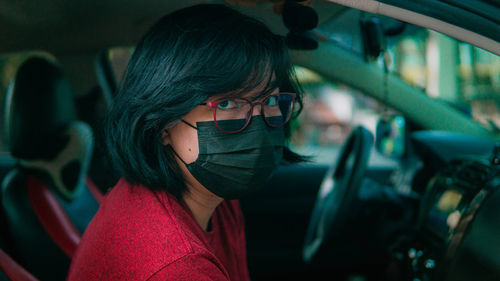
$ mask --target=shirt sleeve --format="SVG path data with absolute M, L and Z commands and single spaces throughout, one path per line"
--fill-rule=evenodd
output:
M 230 281 L 225 272 L 214 262 L 202 255 L 198 254 L 194 254 L 190 255 L 186 255 L 167 265 L 161 269 L 148 279 L 152 281 L 178 281 L 184 280 L 213 281 Z

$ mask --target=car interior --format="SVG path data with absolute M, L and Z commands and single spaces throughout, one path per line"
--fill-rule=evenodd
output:
M 17 234 L 19 239 L 14 239 L 14 243 L 33 273 L 46 279 L 64 279 L 65 273 L 50 270 L 57 266 L 69 267 L 70 259 L 76 249 L 81 235 L 97 210 L 102 194 L 87 176 L 93 148 L 93 135 L 89 125 L 75 120 L 73 97 L 68 83 L 61 71 L 53 62 L 38 58 L 30 58 L 24 62 L 17 72 L 14 83 L 9 90 L 6 121 L 11 154 L 16 159 L 17 164 L 7 174 L 2 181 L 3 191 L 2 198 L 7 222 L 12 232 Z M 44 258 L 46 253 L 51 253 L 51 259 Z M 41 251 L 33 251 L 34 247 Z
M 500 0 L 480 1 L 437 0 L 413 1 L 281 0 L 159 1 L 21 1 L 8 0 L 0 2 L 0 37 L 8 39 L 0 42 L 0 84 L 2 112 L 0 151 L 0 280 L 65 280 L 73 254 L 85 230 L 106 194 L 120 178 L 107 157 L 103 142 L 103 121 L 114 99 L 129 58 L 142 34 L 160 17 L 174 10 L 200 3 L 222 3 L 259 19 L 284 38 L 289 47 L 293 66 L 305 94 L 303 112 L 292 124 L 291 149 L 309 158 L 305 163 L 281 165 L 262 190 L 241 200 L 245 221 L 248 263 L 251 279 L 256 281 L 275 280 L 500 280 L 500 144 Z

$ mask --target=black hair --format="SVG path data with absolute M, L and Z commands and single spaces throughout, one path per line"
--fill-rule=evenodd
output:
M 153 190 L 164 189 L 179 198 L 186 190 L 186 185 L 180 169 L 173 154 L 162 144 L 161 130 L 172 126 L 194 108 L 211 97 L 226 93 L 240 95 L 254 89 L 259 85 L 266 85 L 264 93 L 268 93 L 279 87 L 281 91 L 297 92 L 296 116 L 302 107 L 301 92 L 290 64 L 288 51 L 283 38 L 272 33 L 264 24 L 225 5 L 203 4 L 182 9 L 163 17 L 146 33 L 137 46 L 132 56 L 117 94 L 115 102 L 107 118 L 106 125 L 106 141 L 110 157 L 118 171 L 126 180 L 134 184 L 140 184 Z M 290 162 L 301 161 L 300 156 L 285 147 L 284 160 Z M 286 136 L 290 137 L 290 127 L 286 126 Z

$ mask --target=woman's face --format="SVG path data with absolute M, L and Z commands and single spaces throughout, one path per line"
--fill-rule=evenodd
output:
M 187 164 L 194 162 L 197 158 L 199 153 L 197 130 L 182 122 L 178 122 L 175 126 L 162 132 L 162 139 L 163 145 L 171 145 L 173 149 L 182 159 Z M 196 122 L 207 121 L 213 121 L 213 109 L 210 107 L 205 105 L 201 105 L 196 107 L 183 117 L 184 121 L 196 127 Z M 177 163 L 184 173 L 186 179 L 188 184 L 191 183 L 197 182 L 180 159 L 176 158 Z M 263 86 L 241 96 L 250 100 L 262 92 L 264 88 Z M 260 106 L 255 106 L 253 109 L 253 116 L 260 115 L 261 111 Z M 280 91 L 276 88 L 271 94 L 275 94 Z
M 178 155 L 187 163 L 194 162 L 198 156 L 198 141 L 197 130 L 182 122 L 178 122 L 174 127 L 162 132 L 162 141 L 164 146 L 170 144 Z M 196 127 L 196 122 L 207 121 L 213 121 L 213 110 L 210 106 L 201 105 L 196 107 L 183 117 L 184 121 Z M 257 89 L 241 96 L 245 98 L 251 100 L 260 93 L 262 89 Z M 253 110 L 253 115 L 260 115 L 261 110 L 259 106 L 255 106 Z M 271 93 L 272 94 L 278 94 L 278 88 Z

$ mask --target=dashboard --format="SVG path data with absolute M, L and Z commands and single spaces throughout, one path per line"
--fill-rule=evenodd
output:
M 496 238 L 491 241 L 491 237 L 500 237 L 500 194 L 498 190 L 500 186 L 500 167 L 499 163 L 500 148 L 496 148 L 493 141 L 447 132 L 423 131 L 412 134 L 410 138 L 411 152 L 408 157 L 419 159 L 402 160 L 402 165 L 394 174 L 392 184 L 401 194 L 407 192 L 407 186 L 411 185 L 410 191 L 419 195 L 420 202 L 412 231 L 405 239 L 399 239 L 391 246 L 393 259 L 403 270 L 405 276 L 402 280 L 500 280 L 500 247 Z

